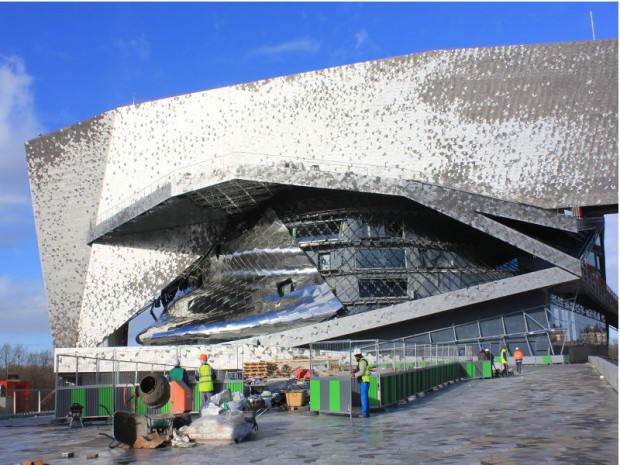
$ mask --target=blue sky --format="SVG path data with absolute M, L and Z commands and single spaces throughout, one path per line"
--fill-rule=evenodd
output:
M 139 102 L 246 82 L 362 61 L 430 50 L 453 48 L 585 40 L 592 39 L 589 11 L 593 12 L 597 39 L 618 38 L 618 3 L 579 3 L 66 3 L 0 3 L 0 303 L 0 342 L 22 343 L 34 351 L 52 347 L 25 162 L 24 141 L 134 101 Z M 609 282 L 617 291 L 617 214 L 608 218 L 607 234 Z

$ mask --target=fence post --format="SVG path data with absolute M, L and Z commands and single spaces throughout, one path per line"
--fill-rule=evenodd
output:
M 41 414 L 41 390 L 38 390 L 38 413 Z
M 13 390 L 13 415 L 16 415 L 16 404 L 17 394 L 17 390 Z

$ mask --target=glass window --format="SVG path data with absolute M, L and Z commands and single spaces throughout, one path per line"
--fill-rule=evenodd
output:
M 511 271 L 515 272 L 519 270 L 518 259 L 519 258 L 514 258 L 497 267 L 497 270 L 506 271 Z
M 476 322 L 470 323 L 457 326 L 456 329 L 457 338 L 460 340 L 474 339 L 479 337 L 478 330 L 478 326 Z
M 404 249 L 389 248 L 391 249 L 360 249 L 356 251 L 356 258 L 357 268 L 387 269 L 400 268 L 405 268 L 405 253 Z
M 500 318 L 495 318 L 493 319 L 480 321 L 481 332 L 483 337 L 495 336 L 503 334 L 503 330 L 502 323 Z
M 295 242 L 306 242 L 338 239 L 340 234 L 341 226 L 342 221 L 331 221 L 329 222 L 322 222 L 300 225 L 293 229 L 294 239 Z
M 506 328 L 507 334 L 515 334 L 527 332 L 525 325 L 524 316 L 520 313 L 518 314 L 505 316 L 504 321 Z
M 324 271 L 332 270 L 331 269 L 331 254 L 329 253 L 320 253 L 319 256 L 319 270 Z
M 405 297 L 407 289 L 407 281 L 404 279 L 359 279 L 359 294 L 361 298 L 376 297 Z
M 442 293 L 457 290 L 461 287 L 462 283 L 458 272 L 454 273 L 448 271 L 446 272 L 441 272 L 437 273 L 438 277 L 438 290 Z
M 402 238 L 404 235 L 404 226 L 402 220 L 387 220 L 386 232 L 388 237 L 395 238 Z
M 525 312 L 528 316 L 527 320 L 528 330 L 531 331 L 538 331 L 542 329 L 547 329 L 548 326 L 547 321 L 546 313 L 544 309 L 533 309 Z
M 453 256 L 450 252 L 433 249 L 420 249 L 421 258 L 422 262 L 422 266 L 428 268 L 451 268 L 453 265 Z
M 366 225 L 366 237 L 370 238 L 374 238 L 385 237 L 385 223 L 381 220 L 370 220 Z
M 454 341 L 454 333 L 452 328 L 448 328 L 440 330 L 431 332 L 431 338 L 433 343 L 452 342 Z

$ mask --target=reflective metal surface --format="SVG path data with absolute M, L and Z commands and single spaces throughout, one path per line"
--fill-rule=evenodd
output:
M 139 335 L 138 341 L 145 344 L 163 344 L 179 342 L 226 340 L 263 334 L 322 320 L 335 314 L 342 306 L 304 252 L 294 244 L 287 228 L 277 217 L 273 210 L 268 210 L 254 226 L 214 250 L 211 256 L 205 257 L 197 268 L 201 276 L 201 286 L 187 293 L 173 302 L 159 322 Z
M 280 191 L 267 201 L 270 205 L 260 217 L 256 210 L 233 217 L 219 244 L 162 292 L 161 301 L 165 308 L 162 318 L 138 336 L 138 343 L 150 344 L 219 342 L 273 333 L 334 317 L 357 314 L 411 300 L 415 300 L 510 277 L 549 266 L 544 261 L 527 256 L 524 252 L 478 232 L 410 200 L 378 195 L 301 189 Z

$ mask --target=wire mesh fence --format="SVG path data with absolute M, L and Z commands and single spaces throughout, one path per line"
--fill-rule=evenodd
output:
M 56 384 L 57 388 L 63 388 L 99 385 L 123 385 L 131 383 L 138 384 L 142 377 L 153 372 L 161 373 L 165 375 L 174 367 L 170 364 L 151 362 L 124 360 L 113 358 L 105 358 L 80 355 L 70 355 L 65 354 L 56 356 L 56 365 L 57 377 Z
M 367 362 L 373 374 L 394 373 L 431 366 L 444 365 L 448 363 L 470 361 L 475 358 L 470 346 L 427 344 L 420 344 L 401 339 L 392 341 L 372 340 L 348 340 L 310 343 L 310 355 L 311 377 L 346 376 L 356 370 L 357 364 L 353 352 L 358 348 Z
M 50 414 L 54 412 L 56 391 L 53 389 L 12 389 L 8 388 L 0 393 L 0 416 L 8 415 L 9 416 L 41 414 Z

